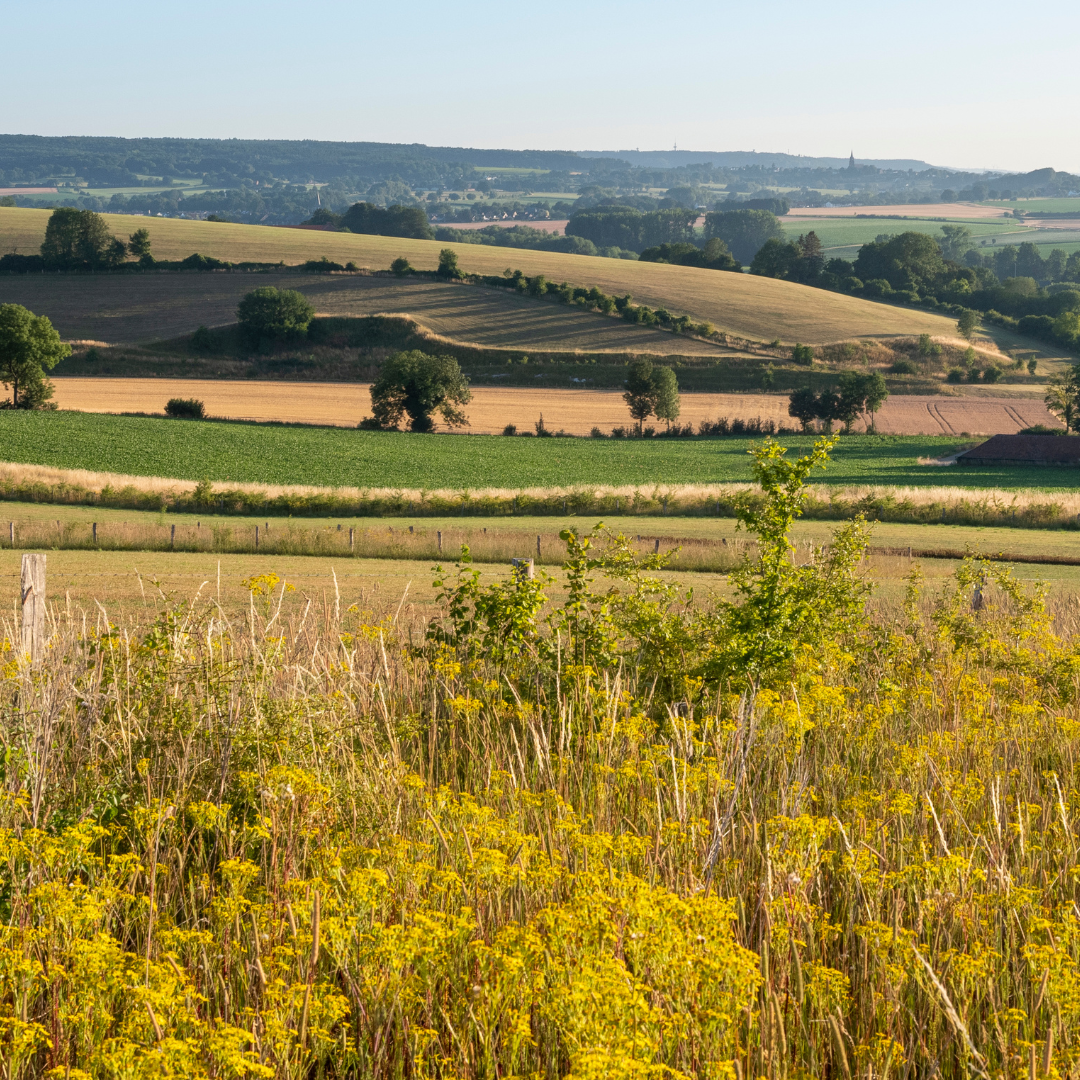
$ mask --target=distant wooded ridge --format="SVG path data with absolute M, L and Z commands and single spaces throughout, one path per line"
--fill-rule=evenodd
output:
M 309 140 L 233 140 L 176 138 L 52 137 L 0 133 L 0 186 L 70 176 L 98 185 L 138 184 L 149 178 L 199 177 L 211 184 L 277 179 L 297 183 L 362 178 L 370 182 L 397 179 L 418 186 L 440 187 L 487 169 L 545 170 L 557 175 L 563 184 L 573 187 L 605 175 L 639 171 L 670 172 L 704 167 L 716 170 L 801 172 L 821 170 L 850 173 L 849 159 L 750 151 L 619 150 L 567 151 L 431 146 L 419 143 L 343 142 Z M 917 159 L 855 159 L 855 171 L 890 174 L 925 173 L 973 180 L 1008 175 L 1023 189 L 1025 177 L 1042 186 L 1064 175 L 1047 168 L 1027 174 L 974 172 L 937 167 Z

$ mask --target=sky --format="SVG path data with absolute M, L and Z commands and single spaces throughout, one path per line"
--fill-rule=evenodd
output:
M 1080 173 L 1080 79 L 1076 79 L 1080 2 L 1049 0 L 1030 8 L 988 0 L 909 0 L 904 4 L 772 2 L 585 2 L 436 4 L 423 0 L 394 4 L 328 0 L 154 4 L 115 0 L 106 5 L 46 0 L 24 5 L 4 0 L 2 25 L 7 46 L 0 70 L 0 132 L 25 134 L 320 139 L 523 149 L 624 149 L 751 150 L 865 158 L 915 158 L 946 166 L 1024 171 L 1048 166 Z

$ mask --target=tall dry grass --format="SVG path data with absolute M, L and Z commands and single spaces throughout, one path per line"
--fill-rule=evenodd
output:
M 115 625 L 108 609 L 53 612 L 48 656 L 35 668 L 14 655 L 15 626 L 4 624 L 0 730 L 4 753 L 0 810 L 0 1040 L 6 1076 L 502 1077 L 1068 1076 L 1080 1061 L 1080 857 L 1075 832 L 1080 806 L 1080 682 L 1074 608 L 1049 621 L 1040 605 L 991 568 L 966 563 L 951 591 L 933 604 L 918 597 L 841 638 L 804 640 L 786 676 L 770 685 L 708 677 L 708 618 L 695 647 L 684 633 L 694 616 L 681 594 L 648 608 L 651 586 L 641 582 L 608 662 L 600 638 L 524 636 L 503 658 L 425 639 L 425 624 L 401 625 L 396 610 L 346 611 L 335 596 L 300 606 L 271 575 L 252 580 L 248 616 L 232 623 L 207 595 L 162 611 L 152 625 Z
M 381 488 L 340 488 L 233 483 L 204 490 L 181 480 L 51 468 L 44 466 L 0 463 L 0 500 L 144 510 L 171 510 L 195 514 L 344 516 L 348 517 L 545 516 L 576 514 L 733 517 L 738 496 L 754 490 L 750 483 L 680 485 L 608 485 L 427 491 Z M 871 520 L 901 523 L 935 523 L 1026 528 L 1080 528 L 1080 492 L 1071 490 L 967 488 L 945 486 L 817 485 L 811 489 L 804 515 L 819 520 L 848 520 L 862 513 Z

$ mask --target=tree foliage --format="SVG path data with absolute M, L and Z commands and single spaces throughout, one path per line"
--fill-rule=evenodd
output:
M 698 211 L 679 208 L 672 208 L 643 212 L 633 207 L 602 205 L 573 214 L 564 230 L 568 236 L 577 236 L 591 241 L 599 248 L 614 247 L 639 252 L 645 249 L 665 244 L 691 243 L 695 237 L 693 227 Z
M 1074 364 L 1062 374 L 1058 375 L 1050 381 L 1044 399 L 1047 409 L 1053 414 L 1059 417 L 1065 425 L 1067 432 L 1080 429 L 1080 364 Z
M 735 259 L 743 263 L 750 263 L 763 245 L 772 238 L 783 240 L 783 232 L 776 215 L 767 210 L 739 209 L 735 210 L 713 212 L 706 215 L 705 228 L 706 240 L 717 238 L 725 243 Z
M 246 295 L 238 305 L 237 314 L 241 329 L 250 342 L 257 343 L 264 341 L 282 341 L 294 338 L 306 332 L 316 311 L 305 296 L 297 291 L 267 286 L 256 289 Z
M 388 430 L 397 429 L 403 417 L 408 415 L 412 432 L 429 432 L 435 429 L 433 414 L 438 414 L 448 427 L 464 426 L 469 422 L 461 408 L 471 400 L 467 379 L 454 358 L 447 356 L 432 356 L 417 350 L 394 353 L 384 364 L 370 390 L 373 416 L 376 426 Z
M 54 210 L 49 219 L 40 251 L 46 268 L 62 270 L 107 268 L 122 264 L 127 250 L 123 242 L 113 237 L 103 217 L 92 211 L 65 207 Z
M 421 208 L 396 205 L 381 207 L 369 202 L 357 202 L 340 219 L 340 229 L 356 233 L 419 239 L 434 239 L 435 233 L 428 221 L 426 213 Z
M 53 387 L 46 375 L 60 360 L 70 355 L 71 347 L 61 342 L 60 337 L 47 317 L 35 315 L 23 306 L 15 304 L 2 304 L 0 308 L 0 380 L 12 393 L 11 399 L 4 403 L 4 407 L 22 409 L 39 409 L 56 408 L 48 402 L 53 393 Z
M 713 236 L 702 248 L 690 242 L 662 244 L 643 250 L 639 257 L 640 261 L 664 263 L 726 271 L 741 272 L 741 266 L 734 258 L 723 240 Z

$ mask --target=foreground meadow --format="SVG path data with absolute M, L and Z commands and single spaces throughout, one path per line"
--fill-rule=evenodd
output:
M 542 573 L 476 580 L 467 557 L 437 576 L 433 618 L 344 602 L 337 591 L 299 603 L 273 574 L 248 579 L 248 605 L 230 616 L 209 596 L 164 607 L 148 627 L 58 612 L 46 657 L 30 666 L 7 631 L 0 698 L 4 785 L 0 806 L 0 1043 L 6 1076 L 501 1077 L 1067 1076 L 1077 1068 L 1080 986 L 1075 819 L 1080 810 L 1080 670 L 1074 602 L 1047 613 L 1040 589 L 1020 587 L 1004 567 L 963 562 L 946 588 L 923 594 L 916 569 L 903 600 L 870 613 L 859 569 L 866 530 L 859 522 L 794 560 L 787 540 L 809 472 L 829 448 L 820 444 L 796 464 L 768 446 L 754 460 L 763 498 L 740 513 L 757 544 L 727 599 L 700 600 L 617 537 L 566 535 L 559 595 Z

